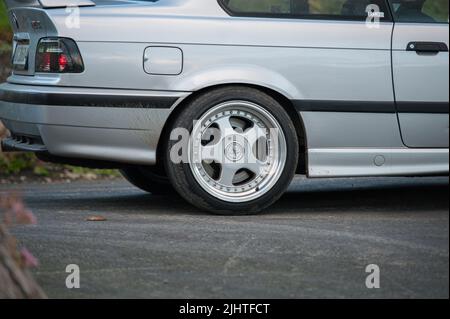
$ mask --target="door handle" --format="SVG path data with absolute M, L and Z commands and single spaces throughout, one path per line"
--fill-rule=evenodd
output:
M 414 51 L 418 53 L 434 53 L 445 52 L 449 52 L 449 49 L 446 43 L 442 42 L 409 42 L 406 51 Z

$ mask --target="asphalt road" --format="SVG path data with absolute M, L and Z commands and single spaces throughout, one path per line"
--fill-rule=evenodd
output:
M 89 298 L 342 298 L 449 298 L 449 189 L 448 178 L 433 177 L 429 178 L 312 180 L 296 179 L 289 191 L 278 203 L 261 216 L 231 217 L 212 216 L 200 212 L 177 197 L 167 198 L 147 195 L 120 180 L 114 181 L 43 185 L 0 185 L 0 193 L 13 188 L 22 190 L 26 202 L 38 217 L 39 225 L 17 227 L 14 232 L 23 244 L 39 258 L 41 265 L 35 272 L 36 278 L 50 297 Z M 81 288 L 69 290 L 65 285 L 67 264 L 78 264 L 81 271 Z M 381 272 L 381 289 L 367 289 L 365 267 L 370 264 L 378 264 Z M 102 215 L 108 219 L 103 222 L 89 222 L 85 219 L 92 215 Z

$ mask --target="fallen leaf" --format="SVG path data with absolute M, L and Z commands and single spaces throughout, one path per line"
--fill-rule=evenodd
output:
M 87 218 L 87 221 L 91 221 L 95 222 L 106 221 L 107 219 L 105 217 L 101 216 L 91 216 Z

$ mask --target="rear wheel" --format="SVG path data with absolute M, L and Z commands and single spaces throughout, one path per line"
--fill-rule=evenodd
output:
M 174 190 L 165 172 L 162 168 L 154 166 L 137 166 L 123 169 L 120 171 L 124 178 L 129 182 L 140 189 L 155 195 L 166 195 L 173 194 Z
M 174 187 L 184 198 L 197 207 L 219 214 L 249 214 L 258 212 L 274 203 L 285 191 L 291 182 L 297 166 L 299 147 L 295 128 L 287 113 L 279 103 L 270 96 L 255 89 L 240 87 L 229 87 L 212 91 L 201 96 L 190 102 L 173 123 L 172 129 L 186 129 L 190 134 L 189 140 L 183 151 L 188 153 L 181 164 L 173 160 L 172 147 L 178 148 L 180 141 L 168 141 L 166 160 L 166 171 Z

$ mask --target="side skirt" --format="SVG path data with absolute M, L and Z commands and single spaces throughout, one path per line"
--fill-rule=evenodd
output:
M 308 176 L 313 178 L 330 177 L 353 177 L 376 176 L 415 176 L 438 175 L 447 175 L 449 172 L 449 149 L 420 149 L 398 148 L 322 148 L 308 150 Z

